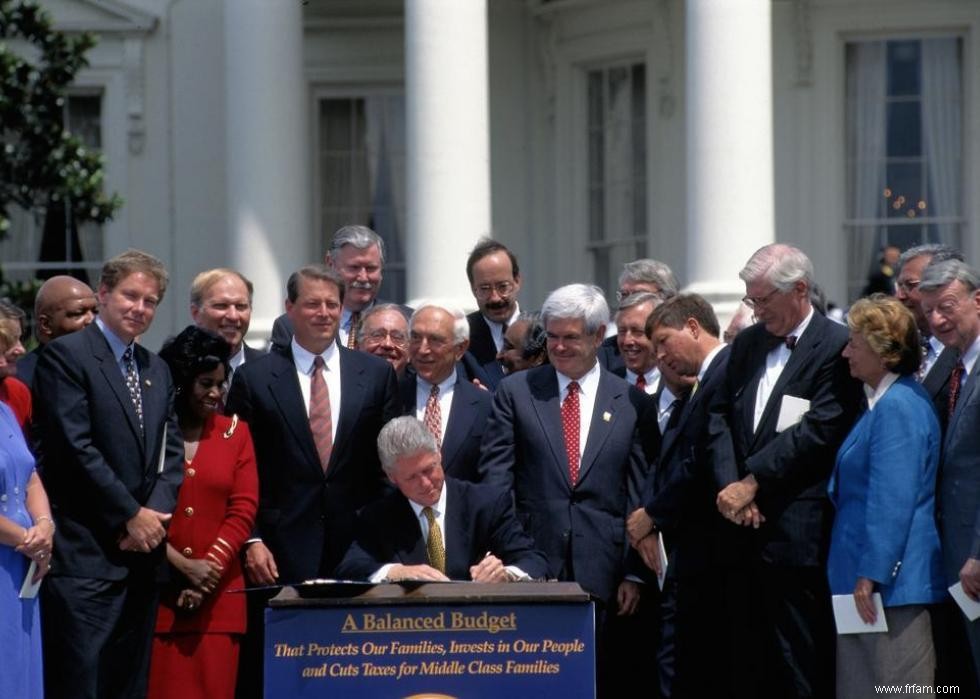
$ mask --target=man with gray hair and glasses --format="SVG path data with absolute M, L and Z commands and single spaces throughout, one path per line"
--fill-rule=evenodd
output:
M 839 448 L 857 416 L 862 385 L 851 377 L 841 353 L 848 339 L 847 329 L 815 312 L 809 296 L 814 282 L 812 263 L 800 249 L 784 244 L 769 244 L 754 253 L 739 274 L 746 287 L 745 303 L 753 308 L 758 322 L 737 335 L 733 341 L 726 380 L 712 404 L 709 437 L 714 469 L 723 487 L 716 500 L 720 513 L 732 522 L 755 527 L 748 555 L 748 614 L 745 646 L 735 651 L 744 657 L 738 665 L 749 668 L 744 682 L 760 682 L 760 696 L 801 697 L 833 696 L 834 684 L 835 636 L 825 563 L 832 514 L 826 487 Z M 741 695 L 753 696 L 752 687 L 744 687 Z
M 346 225 L 334 232 L 324 263 L 338 273 L 344 284 L 344 298 L 337 341 L 349 349 L 357 349 L 357 332 L 364 312 L 375 304 L 380 302 L 376 297 L 382 281 L 385 258 L 385 247 L 383 239 L 369 227 L 361 225 Z M 276 318 L 272 333 L 272 344 L 288 348 L 293 333 L 287 315 Z M 412 309 L 402 307 L 408 316 Z
M 618 303 L 636 293 L 643 292 L 657 295 L 661 302 L 676 295 L 680 289 L 677 280 L 669 265 L 654 259 L 644 258 L 625 263 L 619 278 L 616 298 Z M 621 355 L 617 336 L 614 334 L 605 340 L 600 348 L 598 356 L 600 363 L 609 370 L 623 377 L 625 362 Z
M 917 374 L 918 379 L 933 401 L 939 416 L 941 428 L 945 432 L 948 415 L 947 408 L 950 378 L 960 353 L 953 347 L 946 347 L 940 339 L 934 335 L 922 310 L 920 287 L 922 275 L 928 265 L 952 259 L 963 261 L 962 253 L 950 247 L 939 244 L 924 244 L 906 250 L 899 259 L 895 296 L 914 316 L 923 341 L 923 355 L 922 364 Z
M 958 259 L 931 263 L 923 272 L 919 287 L 923 313 L 934 335 L 945 345 L 957 349 L 959 357 L 950 379 L 947 426 L 940 465 L 938 500 L 939 522 L 945 574 L 949 585 L 960 583 L 969 598 L 980 601 L 980 411 L 975 376 L 980 348 L 980 281 L 976 270 Z M 980 682 L 980 620 L 970 621 L 964 614 L 957 614 L 965 628 L 972 656 L 975 681 Z
M 381 429 L 377 443 L 382 468 L 397 490 L 366 506 L 358 516 L 354 541 L 337 570 L 337 576 L 348 579 L 449 581 L 458 580 L 491 583 L 544 578 L 547 571 L 545 556 L 537 550 L 517 519 L 510 494 L 485 486 L 464 482 L 444 475 L 439 446 L 428 428 L 414 416 L 403 416 L 392 420 Z

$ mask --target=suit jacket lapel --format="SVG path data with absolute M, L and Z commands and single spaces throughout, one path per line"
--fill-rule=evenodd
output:
M 600 369 L 600 375 L 598 385 L 588 437 L 582 456 L 579 473 L 579 482 L 583 481 L 591 467 L 595 462 L 616 421 L 618 410 L 628 386 L 617 381 L 604 370 Z
M 138 345 L 135 351 L 140 369 L 140 386 L 142 394 L 142 404 L 145 436 L 144 449 L 145 453 L 151 457 L 162 442 L 163 432 L 167 427 L 167 409 L 166 380 L 163 374 L 163 366 L 161 362 L 157 362 L 153 368 L 150 361 L 148 350 Z
M 532 405 L 538 417 L 542 433 L 548 442 L 553 454 L 553 465 L 560 470 L 566 484 L 571 488 L 568 459 L 565 448 L 563 431 L 561 423 L 557 376 L 554 369 L 550 369 L 533 374 L 529 380 L 535 383 L 531 391 L 531 396 L 542 396 L 544 400 L 532 399 Z
M 469 562 L 471 547 L 470 543 L 471 527 L 466 524 L 471 521 L 468 510 L 468 503 L 461 493 L 450 480 L 446 480 L 447 497 L 443 536 L 446 549 L 446 574 L 451 578 L 455 577 L 451 571 L 459 571 L 459 575 L 466 579 L 468 575 Z
M 442 442 L 442 455 L 444 467 L 451 463 L 456 454 L 469 436 L 472 424 L 469 419 L 471 412 L 470 406 L 478 402 L 473 394 L 466 396 L 468 385 L 461 373 L 457 372 L 457 380 L 453 392 L 450 408 L 450 412 Z
M 120 403 L 126 416 L 127 421 L 143 452 L 145 452 L 144 438 L 134 404 L 124 377 L 105 337 L 102 333 L 97 324 L 93 323 L 85 331 L 89 332 L 89 342 L 93 355 L 100 363 L 100 369 L 106 382 Z
M 332 475 L 333 469 L 346 442 L 346 437 L 353 432 L 355 424 L 360 413 L 364 395 L 363 370 L 354 366 L 350 358 L 351 351 L 338 346 L 340 367 L 341 391 L 340 412 L 335 433 L 334 443 L 327 475 Z
M 947 428 L 946 436 L 947 442 L 953 433 L 959 418 L 970 399 L 975 389 L 976 383 L 974 374 L 980 369 L 980 362 L 978 362 L 962 384 L 959 395 L 956 400 L 956 405 L 952 415 L 949 420 L 949 424 Z
M 938 357 L 923 380 L 922 385 L 932 399 L 934 399 L 948 382 L 952 371 L 959 357 L 959 353 L 954 347 L 945 347 Z
M 420 520 L 416 516 L 407 498 L 399 494 L 398 498 L 399 502 L 395 513 L 393 535 L 398 543 L 396 547 L 395 556 L 399 562 L 408 565 L 416 565 L 428 563 L 427 551 Z
M 309 418 L 303 401 L 303 397 L 292 352 L 287 347 L 282 355 L 283 361 L 278 362 L 270 371 L 269 388 L 287 425 L 306 456 L 306 464 L 322 475 L 319 458 L 309 425 Z

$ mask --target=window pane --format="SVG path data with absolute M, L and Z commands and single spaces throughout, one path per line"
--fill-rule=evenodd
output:
M 889 41 L 887 44 L 888 96 L 918 95 L 920 91 L 920 41 Z
M 921 108 L 919 101 L 910 102 L 892 102 L 887 105 L 887 152 L 889 157 L 916 157 L 922 155 L 922 141 Z
M 920 163 L 892 163 L 887 166 L 886 188 L 885 193 L 891 195 L 886 198 L 886 214 L 888 218 L 900 217 L 904 218 L 918 216 L 919 212 L 917 206 L 923 195 L 922 180 L 922 168 Z

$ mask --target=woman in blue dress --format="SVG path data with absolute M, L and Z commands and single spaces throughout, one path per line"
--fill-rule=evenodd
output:
M 20 594 L 32 562 L 36 563 L 33 581 L 39 581 L 49 570 L 54 527 L 46 494 L 34 467 L 35 462 L 13 413 L 6 404 L 0 403 L 0 637 L 3 643 L 3 660 L 0 664 L 0 697 L 16 697 L 20 699 L 42 699 L 43 693 L 40 624 L 37 597 L 21 599 Z M 3 355 L 14 339 L 0 331 L 0 369 L 5 361 Z

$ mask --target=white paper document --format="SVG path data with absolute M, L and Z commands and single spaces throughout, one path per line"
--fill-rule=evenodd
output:
M 949 587 L 949 592 L 960 608 L 970 621 L 973 621 L 980 617 L 980 603 L 969 597 L 963 589 L 961 581 Z
M 776 431 L 779 433 L 795 425 L 800 422 L 803 416 L 810 409 L 810 402 L 809 400 L 789 395 L 784 395 L 781 402 L 777 422 Z
M 658 535 L 658 556 L 660 564 L 660 572 L 657 576 L 657 580 L 660 590 L 663 590 L 668 564 L 667 555 L 665 550 L 663 533 L 661 531 Z
M 32 599 L 37 596 L 42 580 L 32 584 L 32 580 L 36 572 L 37 568 L 36 562 L 32 560 L 22 585 L 19 595 L 20 599 Z
M 833 595 L 832 599 L 835 622 L 838 634 L 884 633 L 888 631 L 887 623 L 880 593 L 873 593 L 872 598 L 876 611 L 876 620 L 874 624 L 866 624 L 858 614 L 853 595 Z

